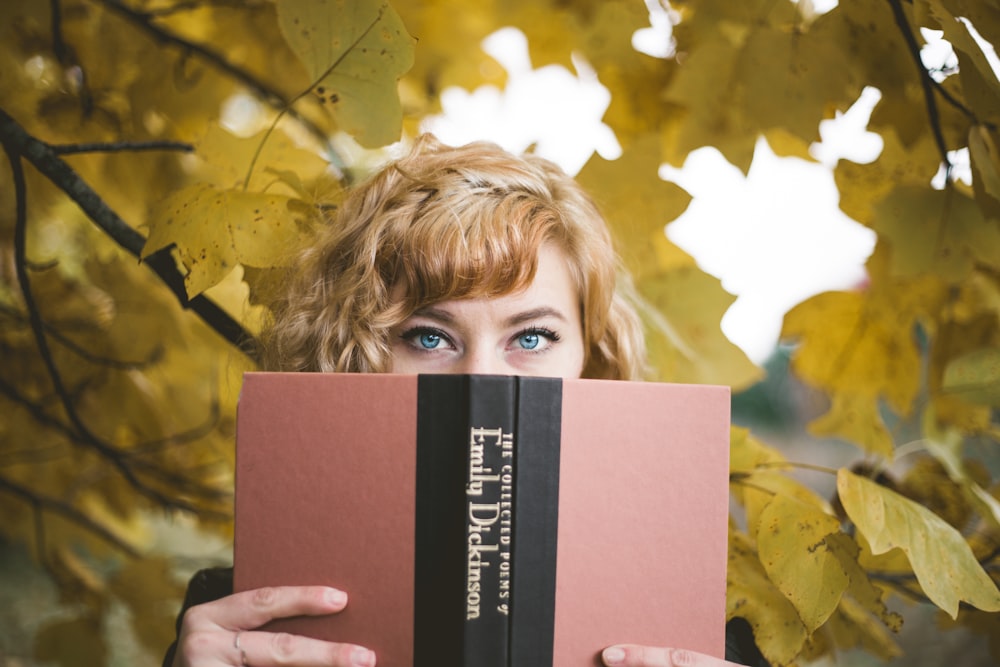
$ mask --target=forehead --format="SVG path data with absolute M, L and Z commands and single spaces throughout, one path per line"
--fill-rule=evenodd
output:
M 475 313 L 496 318 L 511 318 L 553 315 L 571 322 L 579 322 L 579 295 L 564 254 L 558 247 L 552 244 L 547 244 L 539 250 L 537 265 L 533 278 L 523 287 L 499 295 L 475 296 L 442 300 L 431 304 L 424 310 L 435 313 L 446 318 L 455 314 L 471 316 Z

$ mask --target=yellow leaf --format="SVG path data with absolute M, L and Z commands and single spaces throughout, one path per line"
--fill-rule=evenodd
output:
M 775 448 L 768 446 L 751 436 L 749 429 L 736 426 L 732 426 L 730 440 L 730 472 L 745 475 L 757 472 L 758 466 L 786 462 L 785 457 Z
M 762 514 L 775 496 L 786 496 L 821 511 L 829 511 L 829 504 L 808 487 L 787 474 L 777 470 L 764 468 L 747 476 L 736 476 L 731 486 L 734 490 L 734 498 L 745 508 L 748 533 L 754 535 L 758 533 Z
M 899 298 L 907 287 L 900 287 L 894 293 L 895 299 L 869 292 L 828 292 L 817 295 L 796 306 L 785 316 L 782 333 L 783 337 L 797 339 L 799 345 L 792 359 L 792 368 L 802 379 L 831 393 L 838 393 L 863 395 L 872 400 L 883 395 L 897 411 L 908 412 L 920 384 L 920 358 L 912 333 L 917 315 Z
M 846 512 L 869 543 L 874 554 L 881 554 L 898 547 L 905 553 L 921 587 L 930 600 L 955 618 L 961 600 L 985 611 L 1000 611 L 1000 591 L 976 560 L 968 544 L 959 532 L 924 507 L 886 488 L 842 468 L 838 473 L 838 492 Z
M 659 177 L 658 170 L 662 162 L 655 139 L 647 136 L 626 149 L 620 159 L 608 161 L 595 154 L 586 164 L 576 179 L 595 200 L 608 220 L 623 259 L 633 276 L 640 281 L 647 275 L 654 275 L 669 267 L 694 265 L 694 260 L 678 249 L 666 238 L 665 224 L 681 215 L 690 204 L 691 196 L 676 184 L 665 181 Z
M 776 449 L 767 446 L 753 437 L 744 429 L 733 426 L 731 430 L 730 463 L 730 489 L 734 499 L 745 509 L 748 534 L 754 535 L 758 534 L 761 515 L 775 496 L 786 496 L 821 512 L 829 512 L 830 506 L 811 489 L 786 473 L 790 466 L 780 465 L 787 461 Z
M 811 434 L 822 437 L 826 436 L 841 438 L 856 445 L 865 451 L 875 454 L 889 460 L 893 458 L 894 444 L 893 439 L 882 418 L 877 399 L 867 396 L 848 392 L 838 391 L 832 395 L 832 404 L 828 411 L 808 424 L 808 429 Z
M 941 428 L 935 419 L 936 413 L 931 407 L 925 411 L 924 426 L 925 440 L 928 451 L 943 469 L 952 483 L 946 492 L 949 496 L 953 493 L 962 492 L 963 496 L 948 503 L 947 511 L 954 511 L 959 508 L 967 508 L 969 504 L 978 508 L 983 519 L 1000 529 L 1000 503 L 982 487 L 989 484 L 989 472 L 983 472 L 979 461 L 967 461 L 962 458 L 964 438 L 956 428 Z M 953 521 L 948 522 L 961 528 L 959 524 Z
M 844 609 L 855 604 L 879 618 L 885 627 L 896 633 L 901 629 L 903 622 L 902 616 L 889 610 L 885 603 L 885 595 L 871 580 L 859 561 L 860 547 L 851 537 L 842 532 L 827 536 L 825 543 L 830 552 L 838 558 L 849 580 L 849 584 L 845 596 L 841 598 L 840 608 Z
M 396 89 L 398 80 L 412 66 L 414 44 L 396 11 L 385 0 L 332 0 L 328 2 L 316 2 L 312 0 L 277 0 L 279 25 L 286 41 L 306 66 L 312 85 L 309 95 L 333 115 L 341 129 L 351 135 L 364 146 L 375 147 L 391 143 L 399 139 L 403 114 Z
M 177 245 L 181 258 L 188 272 L 184 280 L 188 295 L 193 296 L 218 283 L 240 263 L 256 267 L 273 267 L 286 260 L 285 254 L 293 248 L 298 238 L 296 200 L 286 196 L 218 189 L 206 183 L 187 187 L 172 195 L 158 206 L 150 221 L 150 234 L 143 250 L 143 258 L 173 244 Z
M 755 640 L 765 658 L 774 666 L 787 665 L 800 653 L 807 639 L 807 633 L 794 607 L 768 577 L 746 536 L 730 527 L 727 578 L 727 620 L 737 617 L 743 618 L 751 625 Z
M 626 0 L 604 0 L 600 2 L 580 1 L 569 3 L 552 0 L 541 2 L 537 0 L 522 0 L 510 3 L 512 23 L 522 29 L 528 38 L 532 62 L 537 67 L 551 63 L 572 66 L 571 55 L 575 53 L 581 54 L 597 70 L 599 77 L 606 66 L 619 67 L 636 59 L 638 55 L 632 46 L 632 33 L 649 25 L 649 13 L 644 5 Z
M 440 104 L 439 95 L 446 87 L 456 86 L 471 90 L 483 84 L 501 89 L 506 79 L 504 68 L 484 52 L 481 45 L 485 38 L 500 27 L 518 23 L 511 17 L 512 9 L 508 3 L 497 0 L 479 0 L 472 11 L 468 0 L 437 0 L 431 3 L 424 0 L 393 0 L 392 5 L 400 14 L 410 33 L 419 40 L 419 57 L 403 80 L 408 104 L 425 113 L 437 111 Z
M 253 191 L 274 191 L 272 184 L 283 179 L 275 175 L 285 171 L 291 171 L 299 181 L 310 181 L 320 177 L 330 165 L 317 152 L 298 146 L 285 132 L 277 131 L 269 133 L 263 131 L 248 137 L 237 136 L 218 125 L 212 125 L 197 144 L 197 155 L 205 161 L 197 173 L 199 180 L 209 182 L 222 188 L 242 188 L 252 162 L 256 156 L 257 167 L 246 189 Z M 292 187 L 287 191 L 278 193 L 304 197 Z
M 661 378 L 679 382 L 726 384 L 738 390 L 749 386 L 762 377 L 762 371 L 749 360 L 745 353 L 723 334 L 720 326 L 721 318 L 735 298 L 723 289 L 719 280 L 692 265 L 645 278 L 637 283 L 640 294 L 656 309 L 646 320 L 648 331 L 648 354 L 652 367 L 659 371 Z
M 840 522 L 834 517 L 806 504 L 784 495 L 777 495 L 762 512 L 757 532 L 758 556 L 768 576 L 795 607 L 809 635 L 823 624 L 835 610 L 850 582 L 838 556 L 832 553 L 827 543 L 827 538 L 840 532 Z
M 854 24 L 873 25 L 866 3 L 864 9 L 842 7 L 816 19 L 807 29 L 798 8 L 793 4 L 740 3 L 739 9 L 718 0 L 684 4 L 688 11 L 674 30 L 681 56 L 676 75 L 664 93 L 668 101 L 689 110 L 668 133 L 668 160 L 678 166 L 690 150 L 707 145 L 714 146 L 733 164 L 747 173 L 758 136 L 780 130 L 806 144 L 818 138 L 818 123 L 837 109 L 847 109 L 863 87 L 853 58 L 845 58 L 845 53 L 875 50 L 866 43 L 894 43 L 895 29 L 873 35 L 867 30 L 857 30 Z
M 1000 173 L 998 173 L 998 164 L 1000 164 L 1000 155 L 998 155 L 998 148 L 988 128 L 976 124 L 969 130 L 969 146 L 971 165 L 978 181 L 985 191 L 995 200 L 1000 201 Z
M 889 131 L 882 134 L 883 149 L 876 160 L 868 164 L 860 164 L 847 160 L 840 160 L 834 171 L 835 182 L 840 193 L 840 208 L 851 218 L 871 227 L 875 216 L 875 207 L 891 192 L 902 185 L 925 186 L 934 176 L 939 166 L 940 157 L 933 139 L 929 136 L 922 137 L 915 145 L 905 146 L 895 131 Z
M 623 258 L 635 279 L 639 291 L 656 310 L 646 314 L 650 363 L 661 378 L 673 381 L 727 384 L 740 389 L 760 378 L 761 371 L 749 361 L 745 354 L 722 334 L 719 322 L 734 298 L 723 290 L 719 281 L 700 270 L 691 258 L 667 239 L 664 230 L 665 224 L 686 210 L 691 198 L 681 187 L 658 178 L 660 160 L 655 140 L 635 142 L 618 161 L 606 161 L 596 155 L 585 166 L 578 180 L 594 197 L 608 218 Z
M 82 616 L 74 618 L 51 621 L 41 628 L 35 637 L 34 655 L 36 659 L 42 662 L 53 662 L 63 667 L 104 667 L 107 663 L 107 648 L 104 641 L 99 620 L 96 616 Z
M 952 359 L 945 369 L 942 384 L 942 390 L 970 402 L 983 405 L 1000 406 L 1000 348 L 993 347 L 978 349 L 957 358 Z
M 875 217 L 871 225 L 880 235 L 881 242 L 887 242 L 891 249 L 891 275 L 905 277 L 918 276 L 931 272 L 956 285 L 967 278 L 978 264 L 1000 268 L 1000 225 L 994 220 L 984 219 L 981 210 L 975 201 L 954 188 L 939 191 L 922 187 L 911 186 L 896 188 L 875 207 Z
M 995 99 L 1000 95 L 1000 82 L 982 49 L 976 42 L 965 24 L 945 8 L 945 4 L 940 0 L 922 0 L 922 4 L 926 4 L 932 16 L 938 21 L 945 38 L 954 48 L 959 60 L 959 67 L 960 73 L 964 74 L 967 69 L 975 69 L 978 74 L 977 80 L 989 84 L 991 96 Z
M 146 557 L 128 561 L 115 575 L 110 583 L 111 591 L 124 602 L 131 612 L 132 624 L 140 641 L 153 653 L 159 653 L 175 639 L 174 620 L 176 616 L 175 605 L 183 599 L 185 587 L 175 582 L 170 561 L 162 557 Z
M 852 599 L 845 597 L 837 611 L 830 619 L 827 625 L 837 646 L 843 649 L 863 648 L 886 661 L 903 655 L 903 651 L 881 624 L 860 605 Z

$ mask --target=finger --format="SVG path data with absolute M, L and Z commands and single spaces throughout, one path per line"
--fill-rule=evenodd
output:
M 343 591 L 323 586 L 288 586 L 263 588 L 237 593 L 218 600 L 193 607 L 185 613 L 183 624 L 190 631 L 218 628 L 233 630 L 247 630 L 257 628 L 274 619 L 305 615 L 313 616 L 335 613 L 343 610 L 347 602 L 347 595 Z
M 243 664 L 249 667 L 286 667 L 291 664 L 300 667 L 374 667 L 376 663 L 375 653 L 366 648 L 352 644 L 328 642 L 286 633 L 252 632 L 240 632 L 240 648 L 242 652 L 237 659 L 236 666 Z
M 682 649 L 633 645 L 617 645 L 605 649 L 602 653 L 602 659 L 607 667 L 738 667 L 736 664 L 704 654 Z

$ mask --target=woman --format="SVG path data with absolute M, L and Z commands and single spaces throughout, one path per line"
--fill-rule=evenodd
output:
M 641 380 L 644 348 L 641 326 L 603 218 L 577 184 L 552 164 L 533 156 L 515 157 L 487 143 L 451 149 L 424 135 L 407 158 L 389 166 L 353 192 L 315 244 L 303 254 L 283 298 L 275 304 L 273 324 L 263 338 L 265 368 L 312 372 L 481 373 Z M 189 608 L 179 623 L 179 640 L 164 664 L 182 667 L 217 665 L 273 665 L 371 667 L 377 658 L 368 648 L 258 631 L 258 627 L 277 617 L 335 614 L 347 605 L 347 593 L 324 587 L 285 587 L 232 594 L 231 580 L 218 572 L 195 577 L 188 602 L 220 598 Z M 656 667 L 674 665 L 716 667 L 732 663 L 677 649 L 621 645 L 606 648 L 602 655 L 605 664 Z M 755 653 L 745 623 L 742 642 Z M 733 657 L 737 642 L 727 641 L 727 657 Z

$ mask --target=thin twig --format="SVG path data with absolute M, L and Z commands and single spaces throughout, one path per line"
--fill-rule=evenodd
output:
M 207 6 L 214 8 L 224 6 L 244 9 L 259 6 L 264 3 L 256 3 L 249 0 L 185 0 L 187 1 L 178 2 L 170 6 L 147 10 L 147 15 L 154 17 L 168 17 L 183 12 L 195 10 Z
M 921 60 L 920 54 L 921 50 L 913 30 L 908 21 L 900 0 L 888 0 L 893 12 L 895 21 L 907 45 L 907 49 L 917 68 L 924 95 L 925 104 L 934 138 L 946 170 L 946 183 L 951 184 L 952 178 L 953 166 L 948 156 L 947 146 L 943 134 L 940 117 L 935 96 L 936 85 L 933 79 Z
M 156 151 L 169 151 L 194 152 L 194 146 L 185 142 L 161 140 L 161 141 L 123 142 L 99 142 L 62 145 L 49 145 L 50 149 L 57 155 L 65 155 L 100 152 L 133 152 Z
M 53 53 L 56 59 L 60 64 L 65 65 L 67 60 L 67 50 L 62 31 L 62 23 L 61 0 L 50 0 L 50 26 L 52 37 Z
M 811 464 L 798 462 L 784 461 L 769 461 L 756 464 L 755 468 L 782 468 L 786 467 L 821 472 L 832 475 L 836 475 L 838 471 L 832 468 L 815 464 Z
M 138 469 L 157 476 L 177 487 L 179 491 L 213 502 L 226 500 L 231 496 L 228 491 L 195 483 L 186 477 L 164 471 L 154 463 L 135 457 L 154 451 L 163 444 L 183 444 L 195 440 L 197 434 L 204 434 L 205 425 L 201 424 L 189 430 L 160 439 L 139 444 L 136 449 L 127 451 L 117 450 L 119 456 Z M 0 394 L 23 408 L 39 424 L 56 432 L 67 439 L 72 444 L 80 446 L 92 446 L 92 443 L 70 426 L 48 413 L 42 405 L 30 400 L 0 378 Z M 218 403 L 214 400 L 209 418 L 217 422 Z M 229 518 L 225 513 L 197 510 L 221 518 Z
M 41 523 L 40 511 L 44 510 L 58 515 L 87 530 L 132 557 L 139 557 L 138 551 L 113 533 L 105 526 L 92 519 L 83 512 L 64 502 L 52 498 L 39 495 L 34 491 L 6 477 L 0 476 L 0 491 L 4 491 L 29 503 L 36 509 L 36 538 L 41 539 L 35 543 L 39 551 L 40 560 L 44 551 L 44 527 Z
M 736 484 L 744 488 L 755 490 L 768 495 L 776 496 L 777 492 L 752 482 L 747 481 L 751 474 L 736 472 L 738 473 L 730 473 L 729 480 L 730 484 Z
M 246 87 L 272 107 L 289 115 L 306 128 L 323 146 L 325 152 L 333 165 L 337 169 L 342 186 L 346 184 L 345 163 L 333 147 L 326 133 L 313 122 L 292 108 L 288 97 L 275 89 L 250 72 L 230 62 L 222 55 L 201 44 L 195 43 L 155 23 L 156 15 L 152 13 L 139 11 L 126 6 L 119 0 L 98 0 L 102 6 L 143 30 L 162 43 L 169 44 L 195 55 Z
M 163 357 L 164 349 L 162 345 L 158 345 L 149 352 L 144 360 L 130 360 L 116 359 L 96 354 L 84 348 L 64 334 L 51 321 L 44 321 L 43 325 L 48 336 L 71 352 L 89 363 L 99 366 L 120 370 L 140 370 L 148 367 L 158 362 Z M 4 314 L 19 323 L 28 324 L 27 317 L 13 308 L 0 303 L 0 313 Z M 29 263 L 29 269 L 33 266 Z
M 163 438 L 139 444 L 135 450 L 119 450 L 108 444 L 104 446 L 113 450 L 130 465 L 155 476 L 168 483 L 174 484 L 179 491 L 210 501 L 218 501 L 227 500 L 230 496 L 229 491 L 195 483 L 189 478 L 162 470 L 157 464 L 137 457 L 155 450 L 163 444 L 183 444 L 195 440 L 198 433 L 204 434 L 204 423 L 189 430 Z M 22 395 L 17 389 L 0 378 L 0 394 L 25 409 L 37 423 L 55 431 L 75 445 L 82 446 L 92 446 L 92 442 L 69 425 L 52 416 L 39 404 Z M 213 399 L 209 420 L 218 421 L 218 401 Z M 228 514 L 198 509 L 198 511 L 220 518 L 228 518 Z

